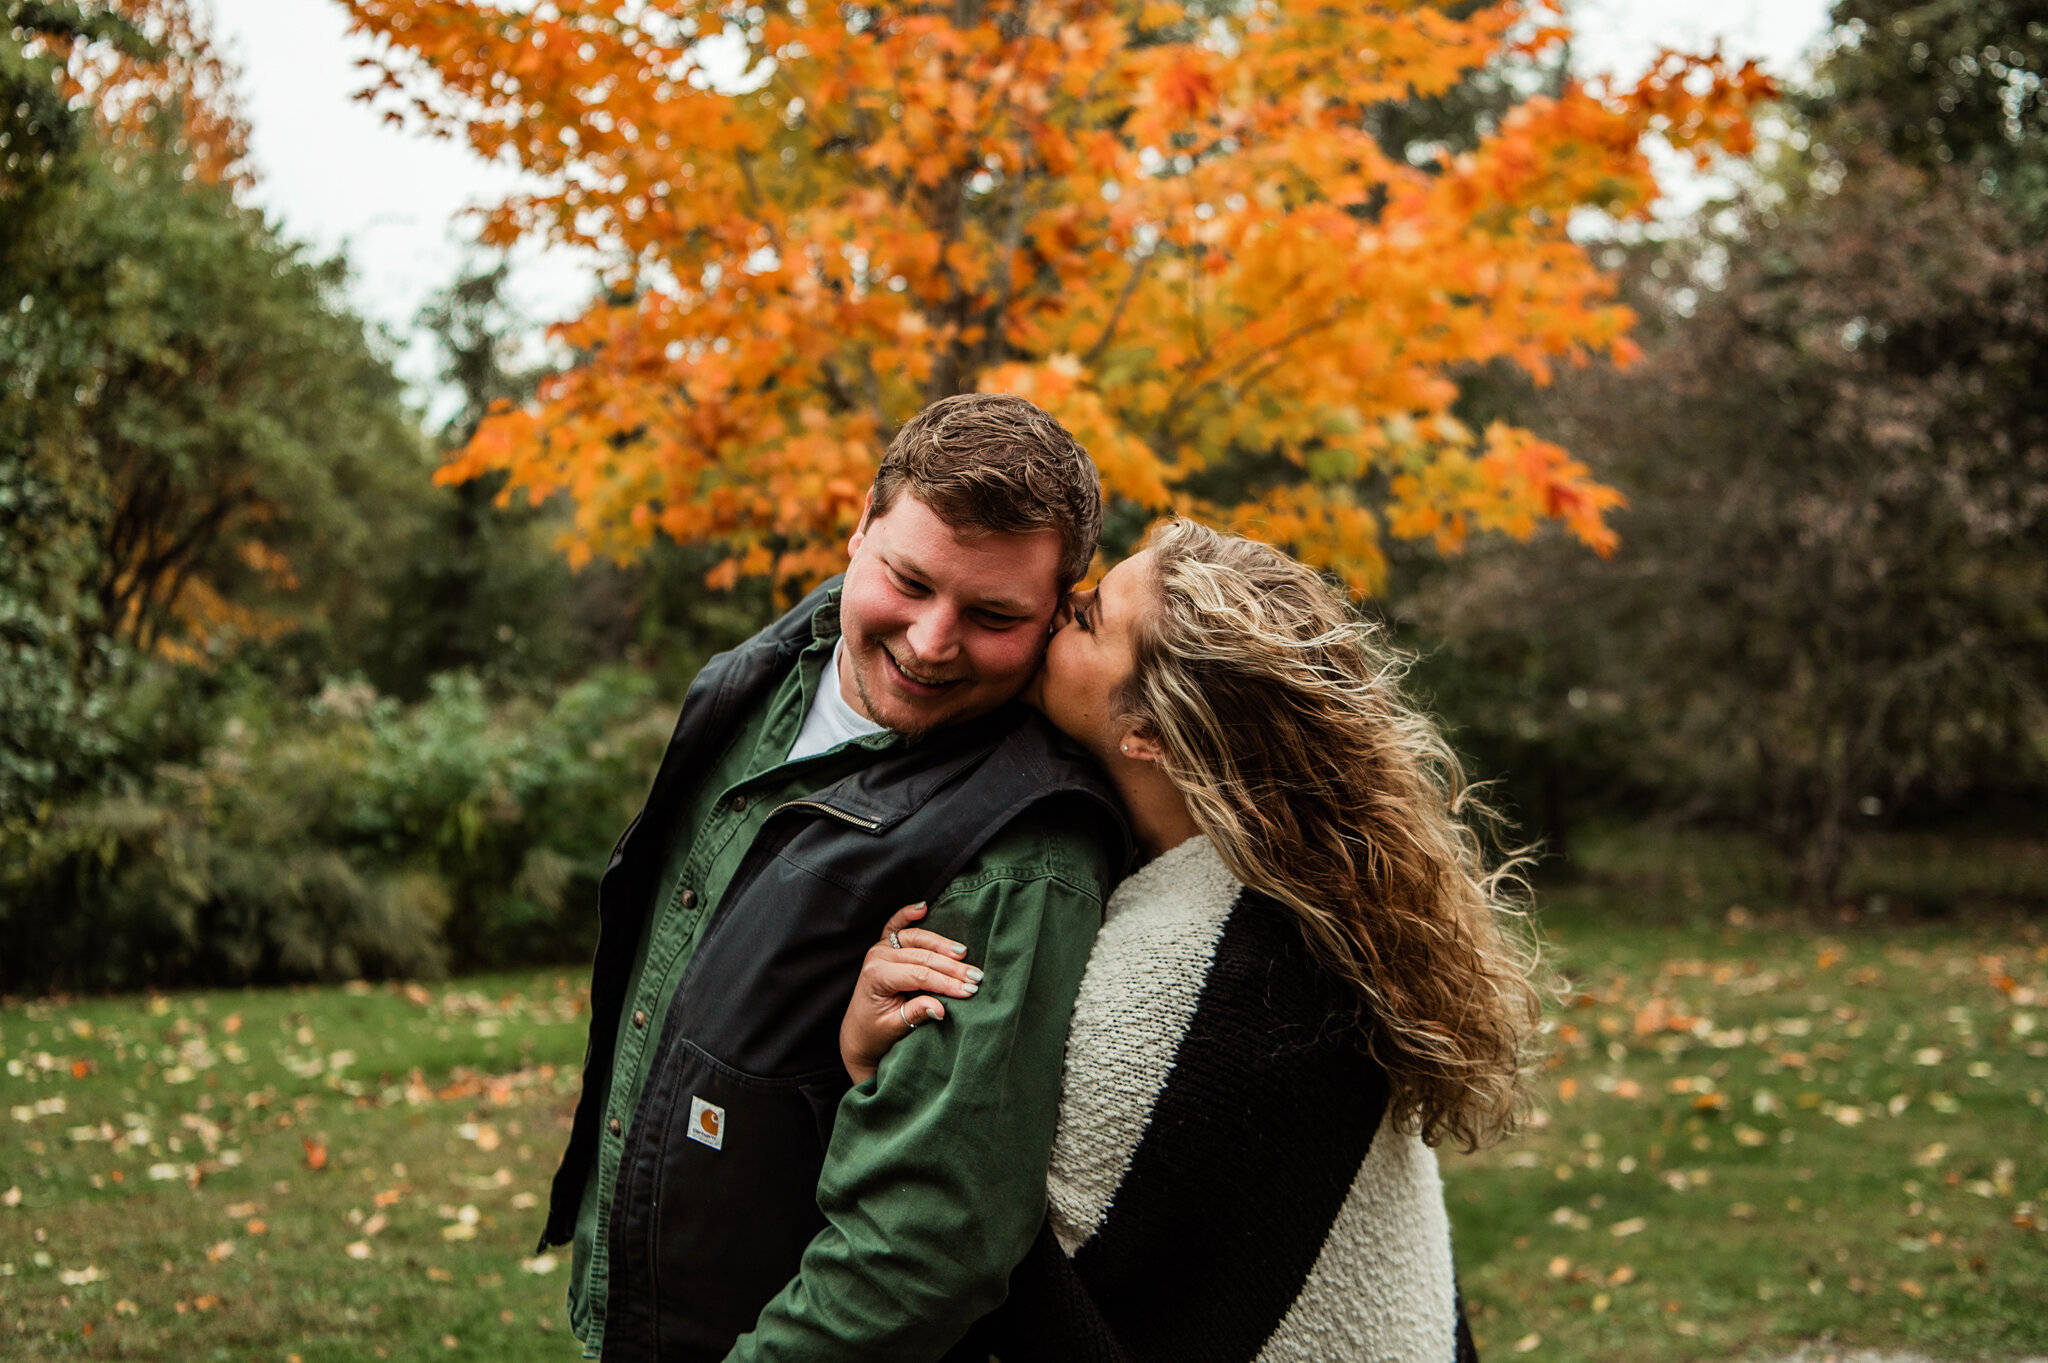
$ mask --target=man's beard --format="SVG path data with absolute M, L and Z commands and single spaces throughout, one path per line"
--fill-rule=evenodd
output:
M 931 723 L 909 726 L 893 723 L 881 717 L 882 713 L 868 685 L 864 670 L 857 659 L 850 657 L 855 688 L 863 709 L 870 719 L 909 741 L 916 741 L 937 726 Z M 875 654 L 885 653 L 887 649 L 878 641 L 871 641 L 868 646 Z

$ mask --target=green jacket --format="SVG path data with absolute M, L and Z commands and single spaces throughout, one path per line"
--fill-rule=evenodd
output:
M 1036 717 L 1014 706 L 915 742 L 880 734 L 797 764 L 784 761 L 838 634 L 836 593 L 822 590 L 761 636 L 709 665 L 693 687 L 653 792 L 606 873 L 585 1088 L 545 1239 L 576 1241 L 570 1313 L 589 1354 L 614 1358 L 935 1359 L 1002 1297 L 1009 1271 L 1028 1249 L 1040 1222 L 1065 1028 L 1106 893 L 1127 854 L 1121 816 L 1098 772 Z M 892 1051 L 876 1079 L 850 1092 L 837 1058 L 836 1029 L 862 955 L 896 906 L 930 899 L 930 927 L 966 942 L 988 974 L 980 992 Z

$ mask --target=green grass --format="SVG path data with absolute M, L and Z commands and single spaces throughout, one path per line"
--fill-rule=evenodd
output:
M 1536 1077 L 1542 1125 L 1484 1156 L 1442 1155 L 1467 1303 L 1486 1358 L 1642 1360 L 1777 1358 L 1805 1344 L 1915 1349 L 1942 1359 L 2021 1358 L 2048 1345 L 2048 938 L 2039 923 L 1971 901 L 1936 923 L 1905 911 L 1823 923 L 1771 907 L 1769 879 L 1743 844 L 1628 834 L 1594 841 L 1577 880 L 1542 896 L 1543 925 L 1571 991 L 1554 1020 L 1554 1060 Z M 5 1003 L 0 1016 L 0 1356 L 268 1360 L 576 1358 L 561 1307 L 568 1263 L 530 1258 L 548 1179 L 565 1138 L 587 1018 L 577 972 L 555 971 L 430 987 L 370 986 Z M 1925 883 L 1954 880 L 1913 861 Z
M 531 1259 L 549 1178 L 566 1137 L 587 1021 L 581 980 L 573 973 L 467 979 L 444 987 L 343 987 L 8 1004 L 0 1013 L 6 1118 L 0 1130 L 0 1228 L 0 1357 L 357 1360 L 367 1358 L 565 1359 L 580 1356 L 561 1309 L 568 1262 Z
M 1553 1055 L 1537 1077 L 1538 1117 L 1529 1133 L 1484 1156 L 1442 1155 L 1463 1283 L 1483 1356 L 1543 1359 L 1721 1359 L 1783 1356 L 1806 1344 L 1919 1351 L 1943 1359 L 2023 1357 L 2048 1352 L 2048 937 L 2040 923 L 1990 908 L 1937 922 L 1861 913 L 1820 919 L 1760 905 L 1757 860 L 1728 841 L 1626 837 L 1598 841 L 1580 879 L 1542 896 L 1543 928 L 1570 989 L 1552 1024 Z

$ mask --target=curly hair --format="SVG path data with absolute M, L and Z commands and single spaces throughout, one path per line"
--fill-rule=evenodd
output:
M 1490 867 L 1475 827 L 1494 818 L 1465 784 L 1459 763 L 1430 717 L 1410 705 L 1399 687 L 1404 662 L 1315 571 L 1267 545 L 1172 519 L 1150 535 L 1158 606 L 1136 630 L 1133 671 L 1121 695 L 1127 723 L 1156 737 L 1162 766 L 1236 878 L 1289 910 L 1319 961 L 1355 989 L 1364 1043 L 1389 1076 L 1395 1121 L 1433 1146 L 1450 1136 L 1469 1151 L 1494 1143 L 1514 1128 L 1522 1101 L 1524 1053 L 1540 1018 L 1540 999 L 1530 980 L 1537 952 L 1512 898 L 1520 885 L 1515 857 Z

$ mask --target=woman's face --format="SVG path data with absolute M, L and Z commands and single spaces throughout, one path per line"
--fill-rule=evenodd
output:
M 1117 700 L 1134 667 L 1134 632 L 1142 616 L 1156 608 L 1157 594 L 1152 553 L 1148 549 L 1113 567 L 1094 590 L 1074 592 L 1057 613 L 1042 667 L 1025 693 L 1026 700 L 1041 710 L 1057 727 L 1081 743 L 1106 764 L 1114 760 L 1126 735 Z

